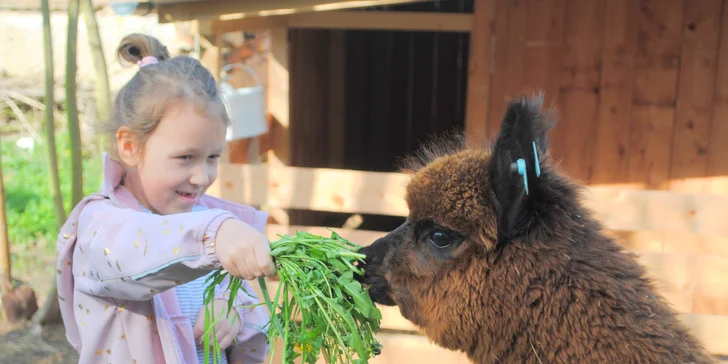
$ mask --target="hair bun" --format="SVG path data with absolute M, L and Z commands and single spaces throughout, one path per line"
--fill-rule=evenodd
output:
M 135 65 L 145 57 L 154 56 L 160 61 L 166 60 L 170 58 L 167 48 L 156 38 L 144 34 L 134 33 L 126 36 L 122 39 L 117 49 L 117 59 L 123 64 Z

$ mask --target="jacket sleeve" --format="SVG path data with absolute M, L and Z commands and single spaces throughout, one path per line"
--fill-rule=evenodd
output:
M 76 289 L 93 295 L 131 300 L 148 300 L 155 294 L 195 279 L 221 266 L 215 254 L 214 239 L 221 224 L 227 219 L 236 218 L 232 213 L 219 209 L 168 215 L 157 215 L 115 206 L 107 200 L 90 202 L 79 215 L 76 245 L 73 252 L 73 273 Z
M 245 363 L 262 363 L 265 361 L 269 348 L 267 329 L 270 318 L 267 309 L 264 305 L 260 305 L 253 307 L 245 307 L 265 302 L 261 298 L 259 299 L 251 284 L 247 281 L 243 281 L 243 287 L 246 291 L 241 290 L 237 293 L 234 303 L 234 308 L 242 322 L 241 328 L 237 335 L 234 343 L 229 352 L 229 361 L 232 363 L 238 362 Z M 223 300 L 227 302 L 229 298 L 229 275 L 218 287 L 215 300 Z

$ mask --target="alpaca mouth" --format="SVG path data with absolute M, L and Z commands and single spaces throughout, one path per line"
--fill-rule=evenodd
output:
M 363 273 L 362 275 L 358 274 L 355 275 L 356 279 L 362 284 L 363 288 L 367 289 L 369 295 L 373 302 L 388 306 L 395 306 L 396 304 L 390 293 L 391 292 L 389 283 L 384 276 L 378 274 L 377 264 L 380 259 L 373 258 L 373 256 L 366 253 L 370 253 L 370 247 L 364 247 L 359 252 L 366 255 L 365 261 L 362 267 Z
M 369 276 L 365 271 L 365 275 L 357 277 L 359 281 L 368 292 L 370 297 L 374 303 L 376 303 L 388 306 L 396 306 L 396 303 L 390 294 L 390 288 L 388 283 L 384 277 L 378 276 Z
M 387 306 L 395 306 L 397 305 L 393 298 L 388 294 L 388 288 L 377 285 L 373 285 L 369 287 L 369 293 L 371 298 L 373 302 Z

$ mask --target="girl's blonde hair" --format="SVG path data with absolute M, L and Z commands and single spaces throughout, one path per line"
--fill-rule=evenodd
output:
M 128 83 L 121 88 L 116 97 L 110 119 L 99 126 L 100 132 L 104 134 L 108 144 L 106 149 L 112 157 L 118 160 L 118 153 L 116 141 L 116 134 L 120 127 L 128 127 L 134 134 L 141 146 L 153 132 L 170 104 L 176 102 L 194 103 L 201 108 L 221 118 L 226 125 L 230 122 L 222 100 L 219 95 L 217 84 L 211 73 L 196 59 L 186 56 L 179 56 L 171 58 L 166 47 L 156 38 L 142 34 L 134 33 L 123 38 L 117 49 L 117 59 L 123 64 L 130 64 L 136 66 L 146 57 L 155 57 L 158 63 L 144 64 Z

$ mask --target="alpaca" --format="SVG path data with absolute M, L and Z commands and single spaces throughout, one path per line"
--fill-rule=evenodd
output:
M 652 283 L 633 255 L 625 251 L 602 231 L 602 226 L 579 201 L 580 187 L 549 165 L 547 133 L 555 123 L 550 110 L 542 110 L 543 95 L 509 102 L 499 134 L 490 149 L 468 147 L 462 141 L 432 146 L 406 160 L 405 171 L 413 173 L 405 197 L 410 213 L 403 224 L 361 251 L 366 255 L 363 275 L 357 278 L 367 287 L 374 302 L 399 308 L 402 315 L 420 328 L 430 340 L 441 347 L 464 352 L 475 363 L 707 363 L 714 360 L 679 320 L 669 303 L 657 293 Z

